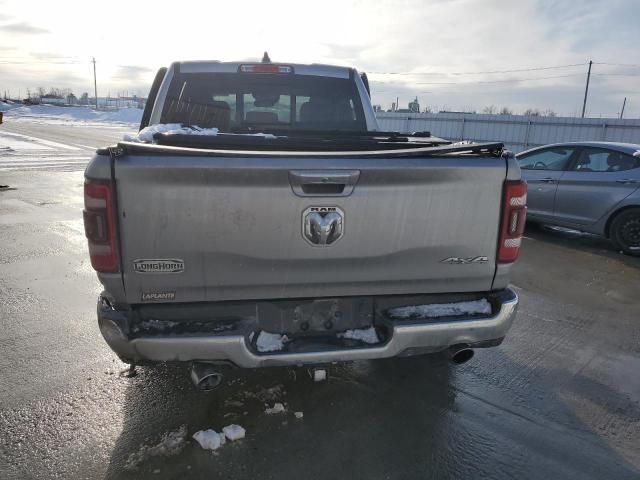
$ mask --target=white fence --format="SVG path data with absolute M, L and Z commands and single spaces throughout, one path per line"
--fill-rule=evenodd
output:
M 435 136 L 452 140 L 493 141 L 503 142 L 511 151 L 517 152 L 537 146 L 553 143 L 575 141 L 608 141 L 640 144 L 640 119 L 607 119 L 560 117 L 541 117 L 529 116 L 452 113 L 402 113 L 380 112 L 377 117 L 380 128 L 385 131 L 396 131 L 406 133 L 422 131 L 429 131 Z

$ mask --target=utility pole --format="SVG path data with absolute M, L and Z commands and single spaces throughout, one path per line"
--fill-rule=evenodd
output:
M 96 110 L 98 110 L 98 96 L 97 89 L 96 70 L 96 61 L 94 56 L 92 59 L 94 74 L 94 86 L 95 96 L 96 106 Z
M 589 84 L 592 65 L 593 62 L 590 59 L 589 63 L 588 72 L 585 91 L 583 105 L 581 118 L 584 118 L 587 100 Z
M 623 116 L 626 103 L 626 97 L 624 97 L 624 99 L 619 119 L 623 119 Z

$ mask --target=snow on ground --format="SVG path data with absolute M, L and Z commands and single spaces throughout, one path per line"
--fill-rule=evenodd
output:
M 69 145 L 21 134 L 10 132 L 0 129 L 0 172 L 8 171 L 23 170 L 56 169 L 66 171 L 83 170 L 86 166 L 89 156 L 88 151 L 92 148 L 80 145 Z
M 4 111 L 4 122 L 52 123 L 61 124 L 104 125 L 102 124 L 126 126 L 139 125 L 144 110 L 135 108 L 122 108 L 118 110 L 98 111 L 90 107 L 82 106 L 66 107 L 47 105 L 15 105 L 0 104 L 0 108 Z
M 231 441 L 235 441 L 244 438 L 246 433 L 245 429 L 239 425 L 232 424 L 223 428 L 221 434 L 212 429 L 198 431 L 192 436 L 204 450 L 216 450 L 225 444 L 227 439 Z
M 26 135 L 3 131 L 0 130 L 0 150 L 16 152 L 32 151 L 37 150 L 69 150 L 78 151 L 80 148 L 73 146 L 47 140 Z
M 223 432 L 227 439 L 231 441 L 235 441 L 244 438 L 246 433 L 245 429 L 239 425 L 232 424 L 223 428 Z
M 491 305 L 485 298 L 475 301 L 462 302 L 442 304 L 431 304 L 393 308 L 388 311 L 389 317 L 398 319 L 419 318 L 431 318 L 457 316 L 479 314 L 489 314 L 492 312 Z
M 379 338 L 374 327 L 372 326 L 365 329 L 358 329 L 348 330 L 342 333 L 338 333 L 338 338 L 343 338 L 357 340 L 369 344 L 375 344 L 380 342 Z
M 222 446 L 225 442 L 225 438 L 224 434 L 218 433 L 211 429 L 206 430 L 202 430 L 195 433 L 193 437 L 203 449 L 208 450 L 216 450 Z
M 286 410 L 283 404 L 279 402 L 276 402 L 273 407 L 267 408 L 265 411 L 265 413 L 270 415 L 275 414 L 284 413 Z
M 175 431 L 166 433 L 162 438 L 159 443 L 153 446 L 144 445 L 136 452 L 130 455 L 125 464 L 125 469 L 131 470 L 136 468 L 143 462 L 152 457 L 159 456 L 170 456 L 178 454 L 184 447 L 187 434 L 187 426 L 183 425 Z
M 263 331 L 261 331 L 257 339 L 256 344 L 259 352 L 268 352 L 279 351 L 283 349 L 285 343 L 289 340 L 287 336 L 275 333 L 271 333 Z

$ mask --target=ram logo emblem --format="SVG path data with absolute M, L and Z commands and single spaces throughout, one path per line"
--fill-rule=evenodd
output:
M 309 207 L 303 213 L 302 219 L 303 225 L 303 237 L 311 244 L 315 246 L 328 246 L 333 244 L 343 236 L 344 232 L 344 212 L 340 209 L 336 207 Z

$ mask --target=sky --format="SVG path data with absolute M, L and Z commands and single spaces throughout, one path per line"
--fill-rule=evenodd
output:
M 90 59 L 96 58 L 99 97 L 124 93 L 146 95 L 157 69 L 178 60 L 259 60 L 266 49 L 274 62 L 323 63 L 352 66 L 369 74 L 373 102 L 387 109 L 398 96 L 402 109 L 417 96 L 422 108 L 482 111 L 485 107 L 508 108 L 518 114 L 529 108 L 570 116 L 581 114 L 589 59 L 593 61 L 586 115 L 596 117 L 618 117 L 625 95 L 628 99 L 624 118 L 640 118 L 640 0 L 435 0 L 361 1 L 355 0 L 291 1 L 265 0 L 224 2 L 214 0 L 183 2 L 113 0 L 103 3 L 69 0 L 50 2 L 30 0 L 0 0 L 0 92 L 25 97 L 27 89 L 71 88 L 78 95 L 86 91 L 93 95 L 93 67 Z

